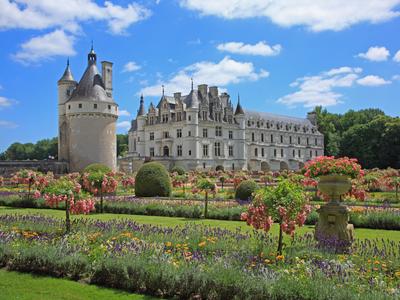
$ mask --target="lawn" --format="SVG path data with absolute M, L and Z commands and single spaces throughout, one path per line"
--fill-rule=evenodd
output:
M 186 223 L 201 224 L 228 229 L 229 230 L 234 230 L 238 227 L 242 229 L 251 231 L 253 227 L 247 226 L 245 222 L 237 221 L 211 220 L 192 219 L 168 217 L 136 215 L 114 214 L 96 214 L 73 216 L 71 218 L 89 218 L 103 220 L 123 219 L 128 220 L 133 220 L 139 223 L 173 227 L 186 224 Z M 356 228 L 355 233 L 356 238 L 363 239 L 373 239 L 377 238 L 382 239 L 389 239 L 397 242 L 400 241 L 400 232 L 393 230 L 380 230 Z M 0 214 L 39 214 L 56 217 L 63 218 L 65 217 L 65 212 L 60 210 L 44 209 L 18 208 L 1 207 L 0 205 Z M 305 226 L 296 231 L 299 235 L 307 232 L 311 232 L 314 230 L 314 226 Z M 275 223 L 270 232 L 274 235 L 278 235 L 278 227 Z
M 42 300 L 49 299 L 64 299 L 68 300 L 91 299 L 106 299 L 110 300 L 115 299 L 124 300 L 157 299 L 155 298 L 136 294 L 132 294 L 125 292 L 112 289 L 98 287 L 93 285 L 89 285 L 68 280 L 33 275 L 7 271 L 3 269 L 0 269 L 0 299 L 18 299 L 22 300 L 26 299 L 33 300 L 38 299 Z

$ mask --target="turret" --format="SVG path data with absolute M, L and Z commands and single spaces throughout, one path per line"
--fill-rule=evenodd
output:
M 317 113 L 314 111 L 310 112 L 307 113 L 307 118 L 311 123 L 312 125 L 317 126 Z
M 137 116 L 141 116 L 145 115 L 144 99 L 143 94 L 142 94 L 140 98 L 140 104 L 137 114 Z
M 58 81 L 57 83 L 58 87 L 58 102 L 59 104 L 63 104 L 69 99 L 72 94 L 72 92 L 78 83 L 75 81 L 71 71 L 70 66 L 69 60 L 68 58 L 66 68 L 62 76 Z
M 112 69 L 113 63 L 107 61 L 103 61 L 101 62 L 102 66 L 102 76 L 106 92 L 109 97 L 112 97 L 112 90 L 113 92 L 112 83 Z
M 238 99 L 237 106 L 235 112 L 235 117 L 240 115 L 244 115 L 244 112 L 241 106 L 240 101 L 240 97 L 238 94 Z

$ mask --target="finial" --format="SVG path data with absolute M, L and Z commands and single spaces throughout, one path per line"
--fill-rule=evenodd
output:
M 194 87 L 193 89 L 193 78 L 191 78 L 191 89 L 193 92 Z
M 67 66 L 68 68 L 70 64 L 69 60 L 69 56 L 67 59 Z
M 93 51 L 94 50 L 93 45 L 93 38 L 91 41 L 91 51 Z
M 162 95 L 164 98 L 164 85 L 162 85 Z
M 240 104 L 240 94 L 238 92 L 238 104 Z

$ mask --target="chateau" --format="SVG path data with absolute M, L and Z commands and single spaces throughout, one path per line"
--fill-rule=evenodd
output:
M 229 95 L 225 93 L 219 94 L 217 87 L 203 84 L 194 89 L 192 84 L 192 89 L 188 95 L 183 95 L 178 92 L 171 97 L 163 94 L 156 107 L 151 103 L 146 113 L 142 95 L 136 118 L 132 121 L 129 133 L 129 153 L 127 157 L 120 159 L 121 166 L 128 171 L 136 171 L 145 160 L 152 160 L 161 162 L 168 168 L 175 166 L 180 166 L 187 170 L 191 169 L 204 170 L 214 170 L 221 165 L 226 170 L 280 170 L 285 169 L 296 170 L 302 167 L 306 161 L 324 154 L 323 135 L 318 131 L 315 112 L 308 113 L 307 118 L 288 117 L 262 112 L 247 111 L 242 108 L 239 97 L 235 110 Z
M 97 68 L 97 56 L 92 47 L 91 51 L 88 55 L 88 65 L 78 84 L 73 77 L 68 61 L 64 74 L 58 82 L 58 116 L 59 124 L 58 147 L 58 161 L 67 162 L 69 172 L 79 171 L 91 163 L 101 163 L 106 165 L 115 170 L 117 166 L 116 149 L 116 123 L 118 116 L 118 106 L 113 99 L 112 94 L 112 63 L 105 61 L 102 62 L 102 74 L 100 74 Z

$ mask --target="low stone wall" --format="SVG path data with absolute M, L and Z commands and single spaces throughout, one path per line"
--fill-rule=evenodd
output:
M 48 160 L 44 160 L 42 161 L 0 161 L 0 176 L 7 177 L 16 172 L 22 169 L 28 169 L 38 171 L 45 173 L 49 171 L 53 172 L 55 174 L 62 174 L 67 173 L 68 169 L 68 164 L 65 162 L 54 161 Z

